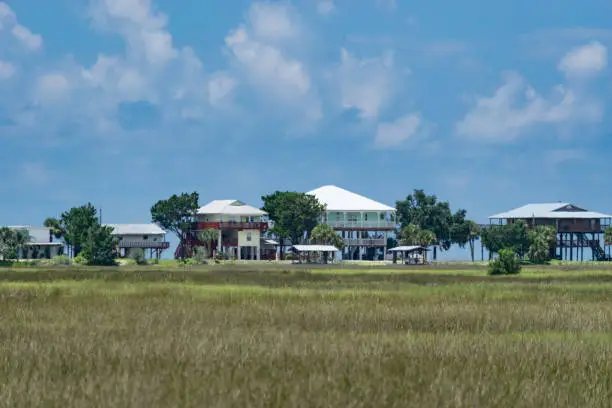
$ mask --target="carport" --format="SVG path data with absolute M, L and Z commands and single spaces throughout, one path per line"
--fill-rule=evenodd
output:
M 430 250 L 425 247 L 421 246 L 400 246 L 387 250 L 393 254 L 393 262 L 395 265 L 399 254 L 405 264 L 427 264 L 427 252 Z

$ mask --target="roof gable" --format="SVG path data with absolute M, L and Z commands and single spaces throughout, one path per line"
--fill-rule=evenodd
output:
M 307 194 L 315 196 L 321 203 L 325 205 L 327 211 L 377 211 L 394 212 L 395 208 L 391 207 L 368 198 L 333 185 L 327 185 L 308 192 Z
M 573 204 L 565 202 L 560 202 L 556 203 L 548 203 L 528 204 L 503 213 L 496 214 L 489 217 L 489 219 L 518 219 L 539 218 L 560 219 L 565 218 L 569 219 L 573 218 L 596 219 L 612 218 L 612 216 L 605 214 L 586 210 Z
M 241 201 L 237 200 L 214 200 L 197 210 L 197 214 L 210 214 L 233 215 L 258 216 L 266 215 L 267 213 L 255 207 L 248 205 Z

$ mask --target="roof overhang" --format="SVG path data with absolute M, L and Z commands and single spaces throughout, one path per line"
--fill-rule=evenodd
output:
M 336 247 L 329 245 L 294 245 L 292 248 L 299 252 L 335 252 L 340 251 Z
M 387 251 L 392 252 L 413 252 L 417 250 L 429 251 L 431 250 L 427 248 L 422 246 L 401 246 L 393 248 L 392 248 Z

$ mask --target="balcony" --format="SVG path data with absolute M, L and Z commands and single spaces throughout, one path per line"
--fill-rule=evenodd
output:
M 339 220 L 328 220 L 323 222 L 335 229 L 342 230 L 391 230 L 395 229 L 396 225 L 396 221 L 378 220 L 374 220 L 370 221 L 366 220 L 361 221 Z
M 222 230 L 257 230 L 264 231 L 268 229 L 268 222 L 251 222 L 229 221 L 221 221 L 219 222 L 201 222 L 197 223 L 196 229 L 199 230 L 209 229 Z
M 353 246 L 384 247 L 386 244 L 386 240 L 383 238 L 345 238 L 344 241 L 346 246 Z
M 119 241 L 116 247 L 123 248 L 136 248 L 151 249 L 149 248 L 156 249 L 168 249 L 170 245 L 170 242 L 160 241 Z

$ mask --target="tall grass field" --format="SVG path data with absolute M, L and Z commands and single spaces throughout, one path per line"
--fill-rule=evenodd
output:
M 47 268 L 0 271 L 0 405 L 6 407 L 461 407 L 608 407 L 612 398 L 612 271 L 543 269 L 525 271 L 518 277 L 487 277 L 485 269 L 455 270 L 445 269 L 355 270 L 231 267 L 157 269 L 153 266 L 127 269 Z

